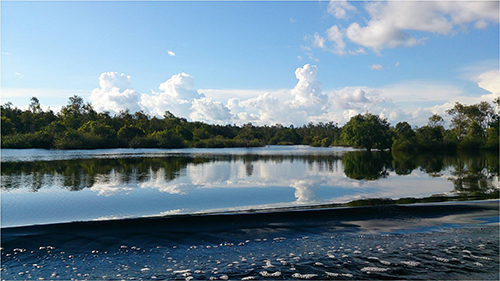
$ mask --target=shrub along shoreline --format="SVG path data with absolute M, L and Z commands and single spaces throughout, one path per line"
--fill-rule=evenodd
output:
M 408 122 L 400 122 L 392 127 L 388 121 L 370 113 L 354 116 L 342 128 L 333 122 L 304 125 L 300 127 L 277 125 L 254 126 L 250 123 L 241 126 L 231 125 L 212 125 L 200 122 L 190 122 L 167 111 L 162 118 L 152 117 L 142 111 L 131 114 L 127 109 L 113 116 L 108 112 L 96 112 L 90 103 L 85 103 L 80 96 L 69 97 L 69 103 L 56 114 L 51 110 L 44 111 L 36 97 L 32 98 L 28 109 L 22 110 L 9 103 L 0 106 L 1 114 L 1 148 L 87 149 L 106 148 L 185 148 L 189 147 L 206 148 L 241 147 L 256 147 L 268 145 L 305 145 L 326 147 L 331 146 L 348 146 L 367 149 L 391 149 L 395 151 L 449 151 L 464 150 L 499 150 L 499 113 L 487 101 L 467 106 L 457 102 L 454 107 L 446 112 L 452 119 L 449 128 L 445 129 L 444 118 L 435 114 L 430 117 L 427 125 L 420 127 L 412 127 Z M 500 105 L 500 98 L 494 102 L 497 109 Z

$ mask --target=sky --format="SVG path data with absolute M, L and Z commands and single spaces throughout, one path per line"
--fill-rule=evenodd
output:
M 473 104 L 483 101 L 490 102 L 499 95 L 499 1 L 382 1 L 374 2 L 352 1 L 293 1 L 147 2 L 72 2 L 19 2 L 1 1 L 1 104 L 12 102 L 15 106 L 26 109 L 32 96 L 37 97 L 44 108 L 56 111 L 67 104 L 70 96 L 79 95 L 98 111 L 109 111 L 112 115 L 128 108 L 132 112 L 142 110 L 154 116 L 161 116 L 168 110 L 180 117 L 212 124 L 296 125 L 332 121 L 343 126 L 352 116 L 369 112 L 385 118 L 393 125 L 403 120 L 415 126 L 425 125 L 432 114 L 439 114 L 449 121 L 446 111 L 456 103 Z

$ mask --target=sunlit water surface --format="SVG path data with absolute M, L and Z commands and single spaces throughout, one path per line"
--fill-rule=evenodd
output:
M 345 148 L 315 148 L 299 146 L 275 146 L 262 148 L 204 149 L 182 149 L 178 150 L 146 149 L 68 150 L 2 150 L 2 227 L 77 221 L 85 221 L 207 212 L 259 209 L 339 203 L 365 198 L 383 198 L 426 197 L 437 194 L 455 194 L 477 188 L 471 192 L 488 192 L 498 189 L 498 174 L 492 173 L 486 157 L 472 159 L 468 161 L 456 157 L 447 158 L 439 157 L 416 159 L 412 156 L 392 157 L 390 152 L 374 152 L 370 154 Z M 472 176 L 473 186 L 463 187 Z

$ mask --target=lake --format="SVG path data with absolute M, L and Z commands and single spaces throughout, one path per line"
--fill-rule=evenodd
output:
M 498 189 L 498 157 L 486 154 L 481 155 L 454 157 L 439 156 L 435 157 L 402 155 L 393 157 L 390 152 L 375 152 L 369 153 L 342 148 L 314 148 L 298 146 L 275 146 L 262 148 L 199 149 L 166 150 L 154 149 L 72 150 L 68 151 L 46 150 L 2 150 L 2 227 L 77 221 L 100 220 L 164 215 L 251 210 L 348 202 L 364 198 L 382 198 L 427 197 L 438 194 L 489 193 Z
M 498 225 L 499 159 L 497 153 L 445 154 L 410 154 L 381 151 L 368 152 L 339 147 L 317 148 L 302 146 L 271 146 L 260 148 L 184 149 L 22 150 L 2 149 L 1 221 L 2 225 L 2 278 L 98 279 L 215 279 L 345 279 L 386 278 L 419 276 L 423 279 L 444 279 L 443 270 L 460 279 L 498 279 Z M 419 203 L 410 205 L 366 206 L 389 199 L 402 203 Z M 466 264 L 472 268 L 461 273 Z

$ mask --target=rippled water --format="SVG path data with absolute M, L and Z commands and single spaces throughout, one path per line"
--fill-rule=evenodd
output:
M 167 231 L 158 225 L 174 224 L 167 219 L 155 222 L 157 231 L 147 230 L 148 220 L 136 226 L 136 221 L 107 228 L 111 222 L 103 222 L 98 226 L 109 229 L 98 234 L 98 239 L 91 234 L 82 232 L 82 226 L 64 225 L 47 229 L 40 227 L 25 229 L 10 230 L 5 234 L 2 255 L 2 278 L 9 280 L 35 279 L 44 280 L 67 280 L 71 278 L 93 280 L 131 280 L 135 279 L 196 280 L 335 279 L 376 279 L 499 280 L 499 254 L 498 200 L 486 203 L 473 203 L 449 205 L 430 205 L 412 208 L 394 207 L 324 211 L 311 211 L 307 214 L 285 213 L 272 220 L 266 214 L 258 215 L 252 224 L 253 215 L 235 215 L 231 218 L 188 218 L 184 221 L 178 222 Z M 235 227 L 231 220 L 240 218 L 244 221 Z M 140 226 L 141 231 L 120 228 L 128 225 L 132 228 Z M 301 220 L 302 216 L 310 218 L 311 225 Z M 373 213 L 386 223 L 380 224 L 374 218 Z M 397 228 L 402 223 L 416 228 Z M 378 224 L 378 229 L 369 228 L 370 223 Z M 200 230 L 188 229 L 193 224 Z M 346 220 L 327 217 L 346 217 Z
M 3 266 L 2 277 L 8 280 L 35 279 L 43 278 L 49 280 L 76 278 L 93 280 L 98 279 L 159 279 L 176 280 L 193 278 L 197 280 L 221 279 L 242 280 L 265 279 L 368 279 L 438 279 L 442 280 L 461 279 L 498 280 L 498 246 L 495 236 L 499 233 L 494 227 L 480 230 L 455 230 L 439 234 L 376 236 L 359 236 L 355 237 L 343 235 L 328 237 L 306 237 L 291 239 L 276 237 L 271 240 L 243 240 L 239 243 L 201 244 L 186 246 L 159 246 L 155 248 L 142 248 L 130 245 L 103 252 L 89 249 L 84 253 L 76 254 L 64 252 L 57 249 L 36 249 L 32 252 L 13 252 L 14 257 L 1 257 L 9 264 Z M 40 258 L 34 260 L 33 254 Z

